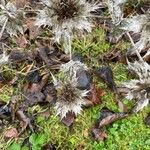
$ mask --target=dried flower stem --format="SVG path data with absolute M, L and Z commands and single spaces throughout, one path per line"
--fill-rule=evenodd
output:
M 8 18 L 6 18 L 6 19 L 0 33 L 0 39 L 1 39 L 6 26 L 8 21 Z
M 136 48 L 135 49 L 135 51 L 140 61 L 143 62 L 144 61 L 139 52 Z M 135 45 L 135 44 L 132 38 L 129 33 L 128 31 L 127 33 L 126 33 L 130 40 L 132 45 L 135 47 Z

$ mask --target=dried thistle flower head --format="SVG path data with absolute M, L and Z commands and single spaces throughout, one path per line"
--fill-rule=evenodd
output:
M 90 32 L 92 28 L 92 22 L 90 19 L 91 15 L 92 16 L 91 12 L 92 12 L 99 8 L 98 7 L 97 3 L 89 3 L 85 0 L 42 0 L 45 6 L 43 10 L 40 10 L 38 16 L 37 15 L 36 25 L 39 26 L 47 26 L 51 27 L 52 32 L 54 35 L 54 40 L 58 42 L 63 41 L 67 45 L 71 44 L 69 42 L 72 40 L 74 33 L 78 33 L 78 31 L 85 31 Z
M 123 19 L 123 4 L 127 1 L 125 0 L 107 0 L 107 4 L 109 11 L 110 14 L 112 19 L 113 24 L 116 25 L 120 24 L 120 23 Z
M 22 19 L 23 15 L 23 11 L 19 9 L 17 9 L 15 5 L 13 3 L 9 2 L 8 3 L 4 5 L 4 3 L 0 4 L 0 19 L 1 35 L 4 31 L 5 29 L 9 35 L 12 36 L 12 35 L 17 36 L 17 32 L 21 32 L 19 33 L 23 34 Z
M 125 94 L 127 99 L 132 100 L 137 100 L 137 104 L 133 111 L 136 112 L 137 112 L 142 109 L 143 109 L 144 106 L 148 105 L 150 97 L 150 65 L 143 61 L 141 62 L 136 61 L 132 64 L 133 63 L 129 63 L 128 68 L 135 73 L 138 77 L 138 79 L 135 79 L 128 82 L 123 83 L 121 87 L 125 89 Z
M 70 60 L 69 62 L 61 65 L 60 70 L 62 72 L 66 74 L 66 76 L 70 77 L 72 81 L 73 80 L 75 82 L 77 82 L 77 76 L 76 75 L 79 70 L 87 70 L 88 68 L 85 64 L 79 61 Z
M 135 43 L 134 47 L 128 52 L 132 54 L 135 53 L 136 49 L 137 51 L 138 49 L 139 53 L 144 49 L 145 49 L 145 48 L 150 46 L 150 22 L 146 23 L 143 27 L 141 34 L 140 40 L 136 43 Z
M 65 117 L 68 112 L 71 112 L 75 114 L 75 115 L 80 114 L 80 113 L 82 109 L 82 105 L 86 104 L 85 103 L 84 97 L 87 95 L 88 91 L 84 90 L 79 90 L 74 83 L 74 82 L 67 80 L 66 81 L 62 81 L 64 82 L 60 84 L 62 85 L 56 88 L 57 90 L 57 99 L 55 108 L 58 116 L 59 114 L 61 118 L 61 119 Z
M 139 53 L 144 49 L 150 45 L 150 15 L 148 14 L 143 14 L 145 15 L 132 16 L 134 17 L 124 19 L 121 23 L 121 25 L 120 29 L 126 30 L 127 32 L 132 31 L 136 33 L 140 33 L 141 35 L 140 40 L 138 42 L 134 43 L 133 44 L 133 39 L 132 42 L 133 48 L 129 49 L 128 53 L 133 54 L 136 52 L 136 49 Z

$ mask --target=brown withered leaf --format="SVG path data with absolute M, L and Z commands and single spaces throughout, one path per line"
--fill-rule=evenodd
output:
M 20 124 L 21 128 L 21 132 L 20 130 L 19 135 L 23 133 L 28 126 L 33 133 L 34 131 L 33 127 L 31 123 L 31 119 L 27 117 L 23 111 L 24 110 L 18 110 L 16 113 L 18 117 L 21 121 Z
M 149 49 L 145 55 L 144 54 L 143 58 L 146 62 L 150 63 L 150 47 Z
M 27 60 L 28 58 L 28 57 L 26 52 L 22 52 L 18 50 L 14 51 L 12 51 L 9 56 L 9 60 L 10 59 L 12 63 L 19 63 Z
M 35 71 L 31 71 L 27 74 L 27 78 L 26 76 L 28 82 L 31 83 L 38 83 L 41 79 L 41 78 L 40 74 L 38 70 L 33 70 Z
M 18 46 L 18 47 L 22 48 L 26 48 L 28 44 L 28 42 L 24 35 L 20 35 L 22 36 L 17 37 L 16 42 Z
M 69 112 L 65 115 L 67 116 L 65 117 L 61 120 L 63 124 L 64 123 L 66 126 L 70 127 L 73 123 L 75 118 L 75 114 L 71 112 Z
M 8 128 L 4 134 L 4 137 L 7 138 L 17 138 L 18 136 L 18 132 L 16 128 L 10 128 L 9 130 Z
M 56 150 L 56 149 L 55 145 L 50 142 L 49 143 L 43 146 L 42 149 L 43 150 Z
M 105 130 L 101 128 L 100 129 L 98 128 L 93 128 L 92 130 L 92 134 L 95 140 L 99 141 L 103 141 L 103 140 L 107 139 L 108 136 L 107 135 Z
M 39 55 L 41 58 L 46 64 L 49 68 L 54 69 L 59 69 L 61 64 L 64 63 L 68 62 L 69 61 L 69 57 L 68 56 L 70 55 L 66 55 L 66 57 L 63 56 L 65 56 L 64 52 L 63 52 L 60 50 L 55 46 L 47 47 L 49 46 L 45 46 L 40 48 L 39 49 Z
M 35 19 L 33 18 L 29 18 L 27 19 L 26 19 L 24 27 L 25 29 L 25 34 L 27 34 L 29 39 L 31 40 L 36 38 L 40 32 L 40 28 L 37 28 L 35 25 Z
M 19 9 L 19 8 L 23 8 L 28 4 L 29 0 L 15 0 L 16 7 Z
M 108 110 L 110 109 L 104 108 L 101 110 L 101 115 L 98 121 L 98 124 L 99 128 L 103 127 L 112 123 L 116 121 L 124 118 L 130 115 L 128 113 L 120 112 L 116 112 L 118 113 Z
M 110 67 L 108 66 L 104 66 L 96 70 L 96 72 L 97 76 L 101 78 L 107 85 L 114 93 L 115 97 L 114 102 L 115 100 L 115 104 L 116 102 L 118 106 L 119 106 L 120 110 L 125 111 L 127 111 L 127 109 L 125 105 L 123 103 L 119 98 L 118 94 L 118 90 L 116 86 L 116 83 L 114 81 L 113 73 Z
M 24 110 L 25 109 L 28 107 L 30 107 L 39 103 L 44 102 L 45 102 L 45 96 L 43 92 L 42 91 L 43 87 L 47 84 L 49 76 L 49 74 L 45 74 L 38 83 L 34 83 L 30 84 L 29 82 L 28 86 L 24 89 L 25 91 L 24 95 L 23 93 L 24 98 L 24 102 L 23 100 L 21 107 L 20 108 Z
M 8 106 L 7 105 L 5 102 L 2 101 L 4 100 L 0 101 L 0 119 L 3 119 L 10 118 L 11 114 L 11 108 Z
M 53 83 L 49 83 L 49 85 L 48 83 L 44 90 L 44 93 L 46 97 L 46 101 L 50 103 L 51 104 L 55 103 L 57 98 L 57 92 Z
M 115 62 L 113 63 L 119 62 L 125 64 L 127 64 L 126 59 L 125 53 L 124 55 L 119 49 L 110 49 L 110 51 L 106 53 L 104 53 L 104 54 L 100 59 L 100 61 L 104 61 L 109 63 L 110 62 Z
M 99 104 L 100 102 L 101 104 L 101 97 L 104 96 L 105 92 L 101 89 L 97 87 L 96 86 L 94 83 L 90 85 L 90 93 L 86 100 L 85 108 L 86 107 L 87 107 Z

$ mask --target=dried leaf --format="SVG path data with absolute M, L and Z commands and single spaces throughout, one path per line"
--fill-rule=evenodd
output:
M 70 127 L 73 123 L 75 118 L 75 114 L 73 113 L 69 112 L 65 115 L 67 116 L 63 118 L 62 121 L 66 126 Z
M 41 78 L 40 74 L 38 70 L 34 70 L 36 71 L 32 71 L 27 74 L 27 78 L 28 82 L 33 83 L 38 83 L 41 79 Z
M 102 67 L 96 70 L 96 73 L 98 76 L 99 77 L 107 84 L 110 89 L 116 93 L 117 93 L 117 90 L 116 85 L 113 78 L 113 73 L 110 67 L 105 66 L 103 67 Z
M 92 105 L 95 105 L 100 103 L 102 101 L 100 100 L 101 98 L 105 93 L 103 90 L 97 87 L 96 86 L 95 84 L 91 84 L 90 89 L 90 94 L 88 98 Z M 87 107 L 88 105 L 88 100 L 86 105 Z M 90 103 L 89 104 L 90 106 Z
M 28 59 L 28 57 L 26 53 L 25 52 L 17 51 L 13 51 L 10 53 L 10 57 L 9 58 L 11 62 L 15 63 L 19 63 Z
M 49 83 L 45 88 L 44 93 L 46 97 L 46 101 L 50 103 L 50 104 L 54 104 L 56 102 L 57 98 L 57 92 L 53 83 Z
M 5 102 L 0 101 L 0 119 L 5 119 L 11 116 L 11 108 L 8 106 L 7 105 Z
M 4 133 L 4 137 L 7 138 L 17 138 L 18 136 L 18 132 L 16 128 L 11 128 L 5 131 L 7 132 Z
M 20 123 L 22 128 L 21 129 L 20 133 L 19 134 L 19 135 L 23 133 L 28 126 L 33 133 L 34 131 L 33 126 L 32 126 L 30 118 L 27 117 L 22 110 L 18 110 L 16 113 L 19 118 L 22 122 Z
M 39 55 L 41 58 L 46 64 L 46 65 L 52 69 L 59 69 L 61 64 L 63 63 L 63 59 L 62 61 L 60 58 L 63 54 L 63 52 L 59 51 L 60 50 L 53 48 L 55 47 L 50 47 L 50 49 L 47 45 L 46 47 L 43 47 L 39 49 Z
M 105 129 L 100 128 L 102 129 L 97 128 L 93 128 L 92 131 L 93 137 L 94 135 L 95 140 L 102 141 L 106 139 L 108 137 L 105 131 L 103 130 Z
M 36 38 L 39 34 L 41 30 L 41 29 L 36 27 L 35 24 L 35 20 L 32 18 L 27 18 L 25 22 L 24 29 L 25 27 L 25 33 L 28 33 L 29 39 L 31 40 Z
M 16 41 L 16 42 L 18 46 L 18 47 L 22 48 L 26 48 L 28 43 L 28 42 L 24 35 L 20 36 L 19 36 Z
M 113 112 L 106 108 L 103 108 L 101 111 L 101 115 L 98 121 L 99 127 L 100 128 L 110 124 L 116 121 L 124 118 L 128 116 L 130 114 L 122 112 L 116 112 L 118 113 Z
M 125 53 L 124 55 L 119 49 L 113 49 L 111 50 L 107 53 L 106 53 L 102 56 L 102 60 L 101 58 L 100 61 L 111 62 L 116 62 L 114 63 L 119 62 L 125 64 L 127 64 L 126 59 Z
M 56 150 L 55 144 L 54 146 L 50 141 L 49 143 L 43 146 L 42 149 L 43 150 Z

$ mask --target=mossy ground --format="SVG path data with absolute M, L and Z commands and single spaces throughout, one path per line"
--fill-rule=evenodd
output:
M 100 87 L 104 90 L 106 94 L 101 99 L 102 103 L 94 107 L 89 108 L 83 110 L 81 115 L 78 115 L 73 125 L 70 129 L 63 125 L 60 121 L 59 117 L 55 116 L 53 108 L 50 108 L 50 117 L 46 118 L 37 114 L 36 121 L 39 127 L 38 132 L 33 134 L 28 131 L 24 134 L 21 138 L 13 140 L 5 141 L 1 133 L 0 140 L 0 149 L 15 150 L 29 150 L 28 146 L 21 146 L 24 139 L 28 140 L 32 146 L 32 150 L 40 150 L 43 145 L 49 142 L 51 142 L 56 145 L 58 149 L 63 150 L 126 150 L 150 150 L 150 128 L 145 125 L 144 119 L 150 111 L 148 107 L 141 112 L 137 114 L 131 116 L 127 118 L 116 122 L 106 128 L 108 137 L 105 141 L 95 141 L 92 137 L 91 130 L 95 122 L 100 115 L 100 111 L 102 107 L 107 107 L 111 110 L 116 111 L 120 111 L 114 101 L 114 96 L 112 92 L 107 88 L 105 84 L 100 81 L 98 81 Z M 105 32 L 101 29 L 96 29 L 84 38 L 74 40 L 72 45 L 75 52 L 80 52 L 83 56 L 87 56 L 91 59 L 86 62 L 89 67 L 93 65 L 97 67 L 101 65 L 97 60 L 97 56 L 101 56 L 104 52 L 109 51 L 111 47 L 109 43 L 105 41 Z M 112 67 L 114 73 L 114 77 L 117 84 L 123 81 L 127 81 L 130 77 L 126 68 L 124 65 L 118 63 L 109 65 Z M 13 89 L 6 85 L 0 92 L 0 98 L 5 100 L 5 101 L 9 100 L 11 96 L 14 91 L 19 91 L 19 89 Z M 122 50 L 124 50 L 130 45 L 122 41 L 113 47 L 118 47 Z M 35 107 L 30 109 L 32 110 L 42 111 L 40 106 Z M 128 100 L 124 100 L 124 103 L 128 105 L 129 107 L 132 106 L 132 102 L 128 102 Z M 22 76 L 19 81 L 24 80 Z

